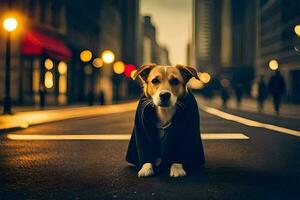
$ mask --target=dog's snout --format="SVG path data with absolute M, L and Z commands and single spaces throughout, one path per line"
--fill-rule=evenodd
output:
M 161 100 L 161 101 L 165 102 L 169 101 L 170 97 L 171 97 L 171 93 L 167 91 L 163 91 L 161 92 L 160 92 L 159 96 Z

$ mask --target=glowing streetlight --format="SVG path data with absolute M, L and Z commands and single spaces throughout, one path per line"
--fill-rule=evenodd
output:
M 6 31 L 11 32 L 15 30 L 17 28 L 18 24 L 17 20 L 13 17 L 8 17 L 10 18 L 6 18 L 3 22 L 3 26 Z
M 125 68 L 125 65 L 122 61 L 118 61 L 114 63 L 113 68 L 113 69 L 116 74 L 122 74 L 124 72 Z
M 294 28 L 294 31 L 296 35 L 300 37 L 300 25 L 296 25 Z
M 49 89 L 53 87 L 53 76 L 52 72 L 48 71 L 45 73 L 45 80 L 44 81 L 45 87 Z
M 82 62 L 89 62 L 92 58 L 92 52 L 89 50 L 83 50 L 80 54 L 80 58 Z
M 7 31 L 6 46 L 6 61 L 5 88 L 5 94 L 3 102 L 3 114 L 11 114 L 11 106 L 10 87 L 10 67 L 11 57 L 10 52 L 11 47 L 10 42 L 11 32 L 15 30 L 17 28 L 18 24 L 17 20 L 15 18 L 11 17 L 7 18 L 3 21 L 3 26 L 6 31 Z
M 50 58 L 46 58 L 48 59 L 45 59 L 45 63 L 43 64 L 45 64 L 45 68 L 48 70 L 54 69 L 53 68 L 54 65 L 53 62 Z
M 101 68 L 103 66 L 103 62 L 101 58 L 95 58 L 93 61 L 93 66 L 97 68 Z
M 60 63 L 59 61 L 58 67 L 58 71 L 60 75 L 62 75 L 66 74 L 67 70 L 67 63 L 66 63 L 62 61 Z
M 115 58 L 115 56 L 113 52 L 109 50 L 105 50 L 105 52 L 104 50 L 101 56 L 103 61 L 108 64 L 113 62 Z
M 274 59 L 273 59 L 269 61 L 269 68 L 274 71 L 278 69 L 279 67 L 278 61 Z

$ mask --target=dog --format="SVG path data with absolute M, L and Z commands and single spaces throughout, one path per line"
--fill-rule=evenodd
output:
M 139 167 L 138 177 L 148 177 L 161 170 L 168 169 L 170 177 L 181 177 L 186 176 L 187 172 L 200 167 L 204 164 L 205 160 L 202 142 L 200 136 L 199 113 L 197 103 L 194 97 L 187 87 L 188 82 L 192 77 L 199 79 L 196 69 L 186 65 L 166 66 L 151 64 L 145 64 L 135 72 L 134 79 L 139 76 L 143 86 L 143 94 L 139 101 L 136 113 L 133 131 L 130 139 L 126 156 L 126 161 Z

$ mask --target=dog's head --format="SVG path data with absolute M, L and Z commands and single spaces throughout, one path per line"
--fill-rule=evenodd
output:
M 139 68 L 134 76 L 134 79 L 139 76 L 141 79 L 143 84 L 144 90 L 145 95 L 152 98 L 153 102 L 156 106 L 165 107 L 170 107 L 175 106 L 177 100 L 185 95 L 187 91 L 186 85 L 190 78 L 194 77 L 199 80 L 196 69 L 188 66 L 183 65 L 169 66 L 164 66 L 153 64 L 146 64 Z

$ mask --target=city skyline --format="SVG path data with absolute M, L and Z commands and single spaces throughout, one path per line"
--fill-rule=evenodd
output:
M 141 4 L 140 8 L 141 10 L 141 15 L 150 15 L 152 18 L 152 20 L 157 29 L 157 35 L 158 41 L 162 46 L 166 46 L 169 52 L 169 57 L 172 64 L 186 64 L 186 51 L 188 42 L 191 40 L 192 32 L 191 34 L 192 14 L 192 0 L 166 0 L 162 1 L 158 0 L 149 1 L 145 0 L 141 0 Z

